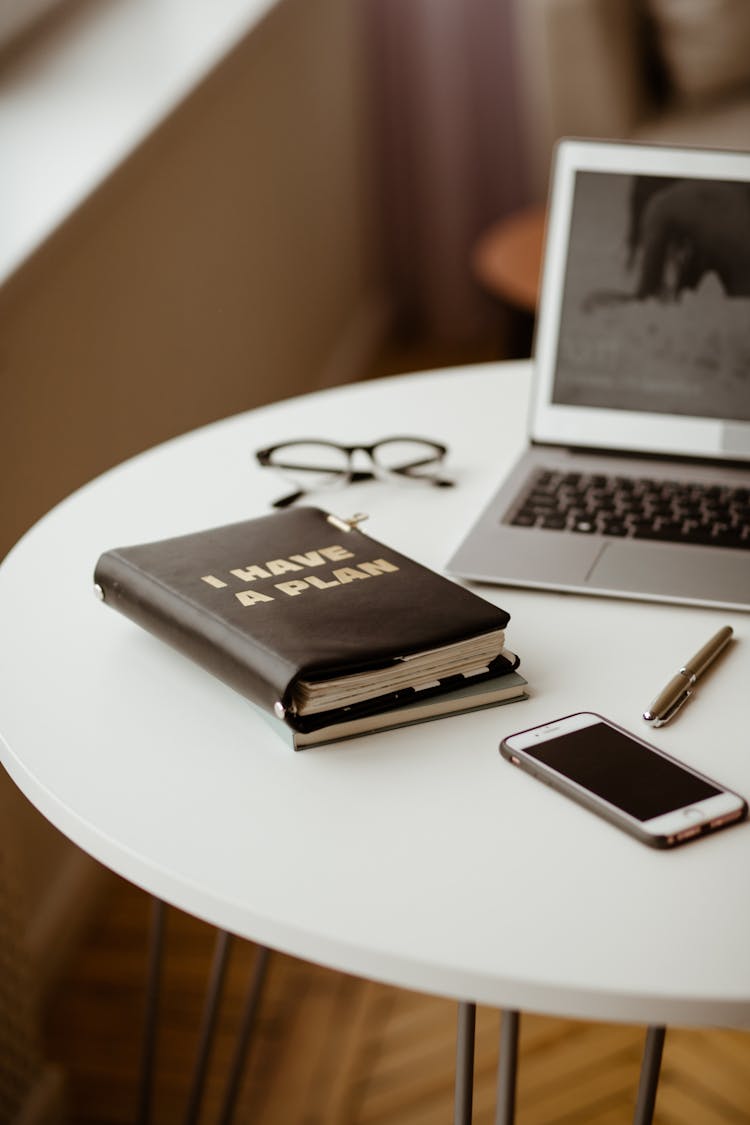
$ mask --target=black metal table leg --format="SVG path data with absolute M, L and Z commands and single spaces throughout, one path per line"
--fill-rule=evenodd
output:
M 137 1125 L 150 1125 L 151 1121 L 160 994 L 164 954 L 167 904 L 155 896 L 151 899 L 151 913 L 148 952 L 146 994 L 136 1121 Z M 198 1120 L 231 947 L 232 937 L 227 931 L 217 930 L 212 964 L 201 1023 L 198 1046 L 185 1120 L 187 1125 L 194 1125 Z M 270 955 L 269 948 L 258 946 L 246 1000 L 245 1008 L 226 1088 L 219 1125 L 227 1125 L 231 1122 L 250 1040 L 253 1032 Z
M 520 1013 L 516 1010 L 504 1010 L 501 1017 L 500 1045 L 498 1066 L 496 1112 L 495 1125 L 514 1125 L 515 1113 Z
M 650 1026 L 647 1031 L 642 1060 L 639 1086 L 634 1117 L 634 1125 L 651 1125 L 653 1118 L 666 1030 L 664 1026 Z
M 472 1119 L 473 1099 L 474 1057 L 476 1004 L 461 1002 L 458 1007 L 456 1064 L 455 1096 L 454 1105 L 454 1125 L 470 1125 Z
M 231 935 L 225 931 L 219 930 L 216 937 L 213 962 L 202 1020 L 192 1086 L 190 1093 L 185 1121 L 187 1125 L 194 1125 L 198 1118 L 213 1037 L 231 945 Z
M 233 1117 L 235 1105 L 246 1060 L 248 1047 L 255 1024 L 271 950 L 260 945 L 257 950 L 245 1005 L 245 1009 L 228 1080 L 223 1104 L 219 1118 L 219 1125 L 230 1125 Z
M 145 1014 L 141 1058 L 137 1113 L 136 1120 L 139 1125 L 149 1125 L 151 1118 L 151 1110 L 158 1015 L 158 1008 L 164 945 L 164 935 L 166 916 L 166 904 L 154 896 L 151 901 L 151 916 L 149 942 Z

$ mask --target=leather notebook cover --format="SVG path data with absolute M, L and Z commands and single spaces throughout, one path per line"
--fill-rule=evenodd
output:
M 292 701 L 297 680 L 318 680 L 397 664 L 406 656 L 504 629 L 510 615 L 480 597 L 338 520 L 334 525 L 326 512 L 304 507 L 157 542 L 106 551 L 97 562 L 94 578 L 106 603 L 179 650 L 256 703 L 282 717 L 293 729 L 308 730 L 335 722 L 336 712 L 299 716 Z M 341 710 L 341 720 L 407 703 L 415 692 L 401 691 Z M 488 678 L 513 669 L 517 661 L 508 653 L 493 660 L 486 673 Z M 435 692 L 457 688 L 457 679 L 448 677 L 426 689 Z

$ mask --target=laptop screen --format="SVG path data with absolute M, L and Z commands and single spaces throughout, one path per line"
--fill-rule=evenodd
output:
M 750 186 L 746 182 L 585 171 L 576 171 L 553 391 L 553 402 L 611 409 L 750 421 Z
M 558 145 L 550 197 L 543 278 L 537 322 L 531 437 L 538 442 L 725 459 L 750 459 L 750 154 L 622 143 L 564 140 Z

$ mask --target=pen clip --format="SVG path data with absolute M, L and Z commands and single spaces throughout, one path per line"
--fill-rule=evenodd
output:
M 652 721 L 652 725 L 657 728 L 667 724 L 694 693 L 693 687 L 686 687 L 679 697 L 670 706 L 663 714 L 657 717 Z
M 694 693 L 694 686 L 702 675 L 729 643 L 733 633 L 731 626 L 724 626 L 688 661 L 679 670 L 671 679 L 643 714 L 644 720 L 656 727 L 662 726 L 670 721 L 685 703 Z

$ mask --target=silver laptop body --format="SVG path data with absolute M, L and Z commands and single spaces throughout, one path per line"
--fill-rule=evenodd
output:
M 449 572 L 476 581 L 750 610 L 750 154 L 566 139 L 558 145 L 551 191 L 543 277 L 535 342 L 528 448 L 447 564 Z

